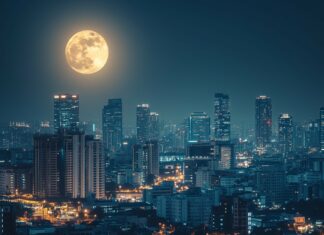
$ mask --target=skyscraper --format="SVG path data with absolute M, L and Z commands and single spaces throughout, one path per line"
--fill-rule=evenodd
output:
M 147 141 L 143 146 L 143 167 L 144 177 L 149 181 L 150 176 L 159 176 L 159 158 L 158 141 L 154 140 L 149 140 L 151 141 Z
M 34 195 L 42 198 L 51 197 L 64 197 L 64 185 L 65 181 L 64 176 L 63 161 L 59 154 L 60 152 L 60 140 L 57 135 L 44 134 L 42 135 L 39 134 L 34 136 L 34 185 L 33 187 Z
M 86 176 L 85 189 L 88 194 L 91 193 L 95 196 L 96 199 L 101 199 L 105 197 L 105 177 L 104 158 L 102 152 L 102 143 L 101 141 L 90 136 L 86 136 L 85 160 L 86 170 L 85 168 Z
M 149 118 L 149 139 L 152 140 L 159 140 L 159 128 L 160 130 L 159 123 L 159 114 L 155 112 L 151 112 Z
M 270 143 L 272 134 L 272 109 L 271 98 L 266 96 L 260 96 L 256 98 L 255 107 L 255 117 L 256 125 L 255 129 L 256 143 L 258 147 L 264 147 L 268 144 Z
M 140 104 L 142 105 L 137 105 L 136 116 L 137 139 L 137 142 L 142 144 L 149 139 L 149 128 L 150 112 L 150 108 L 148 104 Z
M 107 105 L 105 105 L 102 111 L 102 121 L 103 141 L 104 149 L 109 152 L 113 152 L 118 151 L 121 147 L 123 135 L 122 114 L 122 100 L 120 99 L 109 99 Z
M 324 151 L 324 107 L 321 107 L 320 110 L 320 149 L 323 153 Z
M 210 117 L 204 112 L 194 112 L 190 114 L 189 123 L 189 141 L 205 142 L 210 140 Z
M 79 123 L 79 95 L 73 94 L 74 95 L 68 94 L 56 94 L 58 95 L 54 95 L 54 128 L 56 132 L 61 129 L 68 130 L 77 130 Z
M 229 96 L 225 94 L 220 93 L 216 93 L 214 97 L 214 120 L 215 136 L 215 140 L 218 141 L 229 141 L 230 139 L 230 127 L 231 129 L 230 121 L 231 117 L 230 116 L 229 106 L 230 106 Z
M 290 152 L 292 150 L 293 138 L 293 127 L 292 118 L 289 114 L 285 113 L 284 113 L 279 116 L 278 126 L 279 130 L 278 129 L 279 139 L 279 143 L 280 151 L 285 154 L 288 152 Z
M 86 175 L 85 152 L 85 135 L 80 133 L 74 133 L 67 135 L 63 136 L 63 147 L 64 158 L 63 156 L 64 161 L 62 164 L 64 165 L 65 185 L 65 196 L 69 198 L 85 198 L 86 196 L 85 181 L 86 183 Z

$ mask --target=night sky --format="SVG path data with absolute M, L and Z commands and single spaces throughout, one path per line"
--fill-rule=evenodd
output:
M 149 103 L 152 110 L 160 113 L 162 119 L 178 122 L 194 111 L 206 111 L 212 116 L 214 92 L 222 92 L 230 94 L 233 123 L 254 125 L 254 102 L 257 95 L 265 94 L 273 98 L 273 117 L 276 121 L 280 112 L 290 112 L 297 121 L 317 119 L 319 115 L 319 108 L 324 105 L 324 1 L 296 1 L 292 0 L 264 1 L 206 1 L 171 0 L 139 1 L 72 1 L 0 1 L 0 20 L 1 26 L 0 49 L 1 78 L 0 87 L 1 122 L 12 120 L 52 120 L 53 106 L 52 95 L 58 92 L 75 92 L 80 94 L 80 111 L 82 120 L 93 120 L 99 123 L 101 119 L 101 110 L 108 98 L 123 98 L 126 125 L 135 123 L 135 106 L 140 103 Z M 64 53 L 65 45 L 70 36 L 83 29 L 95 30 L 105 37 L 109 45 L 110 54 L 108 64 L 98 73 L 88 76 L 78 74 L 68 67 Z

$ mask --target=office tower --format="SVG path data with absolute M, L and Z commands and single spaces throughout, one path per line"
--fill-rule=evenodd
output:
M 12 203 L 4 201 L 1 201 L 0 204 L 0 235 L 12 235 L 16 234 L 16 205 Z
M 86 139 L 85 157 L 86 173 L 86 190 L 87 194 L 94 194 L 96 199 L 101 199 L 105 197 L 105 176 L 104 161 L 104 157 L 102 151 L 102 143 L 101 141 L 90 136 L 87 136 Z
M 324 107 L 321 107 L 320 110 L 320 149 L 323 153 L 324 151 Z
M 230 116 L 230 109 L 229 111 L 230 105 L 229 96 L 225 94 L 220 93 L 216 93 L 214 97 L 214 125 L 215 131 L 214 136 L 216 141 L 229 141 L 231 136 L 230 134 L 231 130 L 231 126 L 230 121 L 231 117 Z
M 231 169 L 235 167 L 235 158 L 234 145 L 229 142 L 216 142 L 215 148 L 215 152 L 216 156 L 218 159 L 218 169 L 221 170 L 227 170 Z
M 136 118 L 137 138 L 137 142 L 141 144 L 142 144 L 149 139 L 149 128 L 150 112 L 150 108 L 148 104 L 140 104 L 142 105 L 137 105 L 136 114 Z
M 210 140 L 210 117 L 204 112 L 192 112 L 189 118 L 189 141 L 193 142 L 206 142 Z
M 280 151 L 285 154 L 291 151 L 292 151 L 293 137 L 293 124 L 291 115 L 287 114 L 288 113 L 284 113 L 279 116 L 278 126 L 279 130 L 278 129 L 279 139 L 278 138 L 279 143 Z
M 79 121 L 79 95 L 73 94 L 74 95 L 68 94 L 56 94 L 58 95 L 54 95 L 54 129 L 56 132 L 61 129 L 64 130 L 76 130 L 78 129 Z
M 260 96 L 256 98 L 255 107 L 255 117 L 256 125 L 255 129 L 256 143 L 257 147 L 264 147 L 268 144 L 269 144 L 271 140 L 272 130 L 272 109 L 271 98 L 266 96 Z
M 115 152 L 119 150 L 120 150 L 122 143 L 123 135 L 123 131 L 122 118 L 123 120 L 122 111 L 122 100 L 120 99 L 109 99 L 107 105 L 105 105 L 102 111 L 102 125 L 103 139 L 103 143 L 105 151 L 111 152 Z
M 35 135 L 34 138 L 34 184 L 33 191 L 35 196 L 43 198 L 50 197 L 64 197 L 64 181 L 63 168 L 64 170 L 63 160 L 61 159 L 59 154 L 61 145 L 59 137 L 55 135 L 50 135 L 45 134 L 41 135 Z
M 147 181 L 151 181 L 149 179 L 159 176 L 159 156 L 158 141 L 154 140 L 152 140 L 145 142 L 145 144 L 143 146 L 143 167 L 144 177 L 145 177 Z
M 159 134 L 160 129 L 159 122 L 159 114 L 155 112 L 151 112 L 149 118 L 149 139 L 152 140 L 159 140 Z

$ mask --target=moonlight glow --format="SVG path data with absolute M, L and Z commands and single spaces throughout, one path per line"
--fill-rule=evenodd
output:
M 82 74 L 92 74 L 97 72 L 103 68 L 107 61 L 109 53 L 108 50 L 108 46 L 105 40 L 101 35 L 94 31 L 90 30 L 83 30 L 73 35 L 69 40 L 66 46 L 65 51 L 66 58 L 69 65 L 72 69 Z

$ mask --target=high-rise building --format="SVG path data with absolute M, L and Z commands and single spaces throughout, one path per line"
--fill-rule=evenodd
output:
M 298 123 L 294 122 L 293 125 L 294 125 L 293 136 L 293 149 L 295 150 L 299 150 L 305 148 L 305 128 L 303 124 L 302 123 Z
M 160 136 L 159 129 L 160 129 L 159 122 L 159 114 L 155 112 L 151 112 L 149 118 L 149 139 L 152 140 L 159 140 L 159 134 Z
M 65 196 L 69 198 L 85 198 L 86 196 L 85 182 L 86 182 L 85 145 L 85 135 L 80 133 L 75 133 L 63 136 L 63 142 L 64 160 L 63 165 L 64 163 L 65 187 Z
M 54 95 L 54 127 L 55 131 L 57 131 L 61 129 L 70 130 L 77 130 L 79 123 L 79 95 L 75 94 L 71 95 L 72 94 L 56 94 L 58 95 Z
M 122 118 L 123 120 L 122 111 L 122 100 L 120 99 L 109 99 L 107 105 L 105 105 L 102 111 L 102 123 L 103 141 L 104 149 L 109 152 L 113 152 L 117 151 L 121 148 L 123 136 L 123 131 Z
M 150 114 L 150 108 L 148 104 L 140 104 L 142 105 L 137 105 L 136 114 L 136 118 L 137 138 L 137 142 L 141 144 L 142 144 L 149 139 L 149 132 Z
M 272 163 L 274 164 L 269 164 L 260 166 L 260 167 L 256 173 L 256 187 L 260 194 L 260 195 L 265 196 L 266 202 L 266 204 L 270 206 L 273 204 L 280 204 L 284 202 L 286 189 L 286 182 L 285 171 L 283 167 L 283 166 L 278 163 Z
M 270 143 L 272 134 L 272 109 L 271 98 L 266 96 L 260 96 L 256 98 L 255 107 L 255 117 L 256 125 L 255 129 L 256 145 L 259 147 L 264 147 L 268 144 Z
M 189 118 L 189 141 L 194 142 L 192 141 L 201 142 L 206 142 L 210 140 L 210 117 L 204 112 L 192 112 Z
M 143 167 L 144 177 L 147 179 L 154 176 L 154 177 L 159 176 L 159 156 L 158 141 L 154 140 L 152 140 L 145 142 L 145 144 L 143 146 Z
M 143 170 L 143 155 L 142 146 L 138 144 L 136 144 L 132 146 L 132 170 L 135 172 L 142 172 Z
M 87 194 L 92 193 L 96 199 L 101 199 L 105 197 L 105 180 L 104 175 L 105 177 L 104 158 L 102 152 L 102 142 L 99 140 L 89 136 L 86 137 L 85 159 L 86 163 L 85 162 L 86 168 L 86 186 L 85 186 Z
M 324 107 L 321 107 L 320 110 L 320 149 L 323 153 L 324 151 Z
M 43 134 L 35 135 L 34 140 L 34 194 L 39 197 L 44 198 L 56 198 L 60 197 L 73 198 L 83 198 L 92 193 L 97 198 L 104 198 L 104 168 L 101 142 L 85 135 L 81 133 L 75 132 L 76 133 L 53 134 L 55 135 Z
M 62 158 L 60 158 L 60 145 L 61 145 L 59 137 L 56 135 L 42 134 L 44 135 L 34 135 L 34 184 L 33 189 L 34 195 L 42 198 L 51 197 L 64 197 L 64 185 L 65 181 L 63 173 L 64 173 L 63 168 L 64 167 Z
M 305 147 L 308 148 L 320 148 L 320 120 L 314 120 L 306 123 L 305 128 Z
M 230 109 L 229 111 L 230 105 L 229 96 L 225 94 L 220 93 L 216 93 L 214 97 L 214 120 L 215 136 L 215 140 L 218 141 L 229 141 L 230 139 L 231 124 L 230 123 L 231 118 L 230 115 Z
M 279 116 L 278 128 L 279 128 L 278 132 L 279 136 L 279 143 L 280 151 L 285 154 L 286 153 L 291 151 L 292 150 L 293 140 L 293 127 L 292 116 L 286 113 L 284 113 Z

